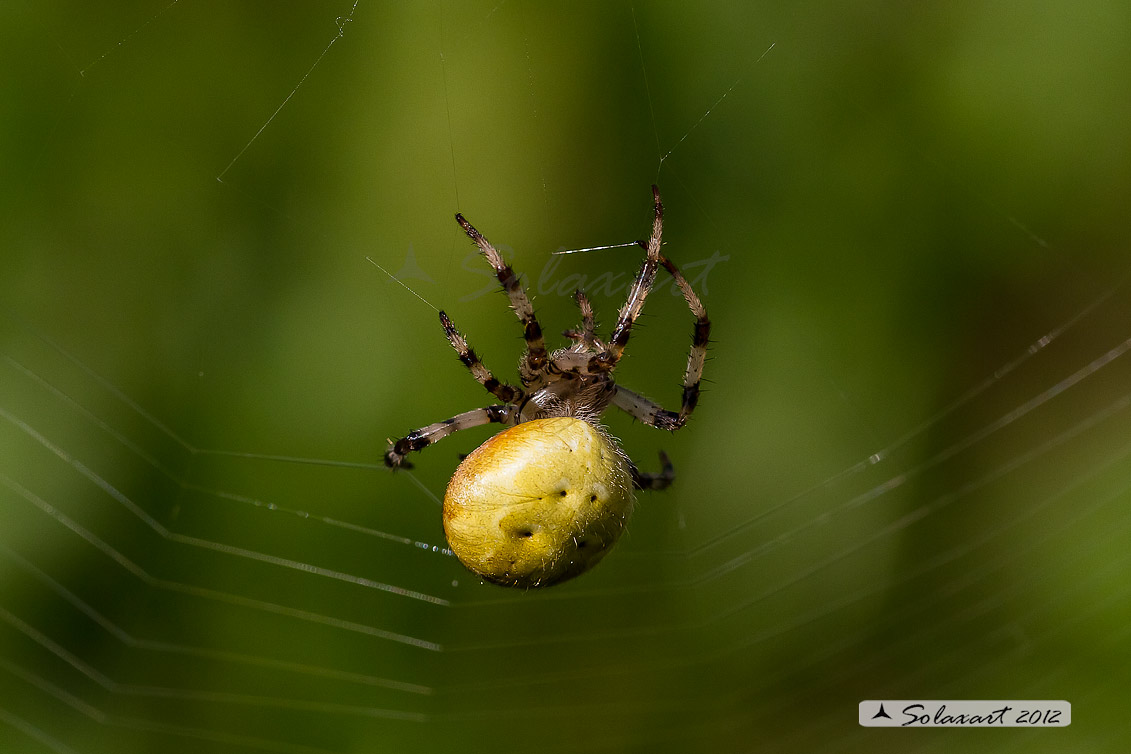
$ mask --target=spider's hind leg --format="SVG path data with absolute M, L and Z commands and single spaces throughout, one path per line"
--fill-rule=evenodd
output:
M 657 473 L 648 473 L 639 471 L 635 464 L 630 462 L 630 470 L 633 480 L 634 488 L 642 490 L 663 490 L 671 485 L 675 476 L 674 467 L 666 453 L 660 450 L 661 471 Z

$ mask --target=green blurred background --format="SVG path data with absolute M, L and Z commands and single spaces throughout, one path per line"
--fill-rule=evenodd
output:
M 0 751 L 28 753 L 494 751 L 1124 751 L 1131 612 L 1129 415 L 1131 298 L 1127 285 L 1131 8 L 1125 3 L 540 3 L 158 2 L 7 2 L 0 10 L 0 690 Z M 473 430 L 422 453 L 414 473 L 391 475 L 378 465 L 387 438 L 489 401 L 449 351 L 432 307 L 444 308 L 498 375 L 513 375 L 521 332 L 451 215 L 461 210 L 526 273 L 547 333 L 575 324 L 571 290 L 583 278 L 607 327 L 640 260 L 634 248 L 551 258 L 552 250 L 631 241 L 648 233 L 651 182 L 664 194 L 666 252 L 694 278 L 716 324 L 703 401 L 687 429 L 669 436 L 610 414 L 609 425 L 645 470 L 666 449 L 679 473 L 672 490 L 642 495 L 627 537 L 593 573 L 545 592 L 514 592 L 480 583 L 445 552 L 437 500 L 459 458 L 491 433 Z M 882 731 L 857 726 L 857 702 L 872 699 L 1069 699 L 1075 716 L 1069 729 Z M 618 377 L 635 390 L 676 406 L 692 319 L 667 282 L 650 300 Z

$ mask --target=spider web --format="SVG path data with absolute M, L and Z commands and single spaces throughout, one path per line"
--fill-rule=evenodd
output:
M 1128 660 L 1131 330 L 1125 213 L 1128 195 L 1126 10 L 1096 3 L 1009 13 L 1003 8 L 851 10 L 823 3 L 740 10 L 721 3 L 677 8 L 628 3 L 580 10 L 518 3 L 375 5 L 177 3 L 4 5 L 5 95 L 0 376 L 0 740 L 14 752 L 190 752 L 519 751 L 941 751 L 957 746 L 1008 751 L 1126 750 L 1121 667 Z M 674 488 L 642 496 L 627 536 L 593 573 L 549 591 L 515 592 L 479 583 L 445 549 L 437 504 L 454 465 L 491 431 L 462 432 L 422 454 L 413 473 L 389 474 L 379 463 L 386 438 L 488 402 L 445 344 L 433 311 L 444 307 L 496 374 L 510 376 L 522 342 L 512 315 L 450 215 L 461 210 L 523 271 L 548 334 L 576 324 L 570 293 L 583 283 L 607 327 L 639 259 L 630 247 L 553 257 L 551 251 L 627 243 L 648 233 L 651 181 L 664 191 L 666 250 L 701 291 L 716 326 L 703 400 L 688 428 L 669 436 L 611 415 L 610 426 L 646 471 L 663 448 L 677 464 Z M 1078 715 L 1069 729 L 893 733 L 852 723 L 861 698 L 1069 699 Z M 676 290 L 662 281 L 635 332 L 618 380 L 670 406 L 677 404 L 691 320 Z

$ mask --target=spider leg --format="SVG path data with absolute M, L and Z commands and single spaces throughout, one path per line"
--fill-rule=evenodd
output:
M 580 311 L 582 319 L 581 324 L 581 336 L 583 341 L 591 343 L 595 336 L 595 318 L 592 306 L 584 292 L 580 288 L 575 291 L 574 297 Z
M 520 370 L 524 384 L 529 384 L 538 375 L 546 371 L 547 365 L 547 352 L 541 328 L 536 318 L 530 301 L 516 274 L 490 242 L 458 212 L 455 218 L 466 233 L 478 246 L 492 267 L 523 327 L 526 347 Z
M 692 336 L 692 343 L 684 376 L 680 410 L 676 419 L 678 428 L 684 424 L 696 406 L 698 401 L 700 384 L 706 356 L 711 324 L 705 308 L 691 286 L 673 263 L 662 255 L 659 261 L 669 273 L 681 291 L 692 313 L 696 319 Z
M 680 290 L 696 320 L 692 336 L 692 343 L 684 376 L 680 412 L 667 411 L 657 404 L 619 385 L 612 402 L 641 421 L 658 428 L 674 431 L 684 425 L 697 405 L 711 326 L 705 307 L 689 283 L 673 262 L 661 254 L 658 261 L 669 273 Z
M 600 352 L 605 350 L 605 346 L 595 333 L 595 320 L 592 306 L 582 290 L 578 289 L 575 293 L 575 300 L 578 305 L 582 315 L 582 321 L 580 329 L 567 330 L 562 334 L 575 342 L 575 350 L 580 352 L 587 350 Z
M 500 400 L 509 404 L 519 403 L 525 395 L 523 390 L 499 381 L 481 361 L 475 352 L 468 344 L 466 340 L 458 331 L 444 312 L 440 310 L 439 315 L 444 332 L 453 348 L 457 353 L 461 362 L 466 366 L 476 380 Z
M 591 369 L 602 371 L 610 371 L 621 357 L 629 339 L 631 327 L 643 308 L 646 298 L 654 283 L 659 263 L 662 238 L 663 207 L 657 185 L 653 185 L 654 208 L 653 231 L 645 247 L 647 251 L 646 258 L 629 290 L 627 300 L 618 313 L 618 320 L 614 328 L 607 348 L 593 358 Z
M 668 456 L 660 450 L 661 471 L 657 473 L 651 473 L 641 472 L 630 460 L 630 470 L 633 480 L 634 488 L 642 490 L 663 490 L 670 486 L 675 476 L 674 468 Z
M 624 411 L 643 423 L 659 429 L 673 431 L 682 427 L 684 422 L 680 417 L 680 413 L 666 410 L 660 405 L 618 384 L 610 403 Z
M 514 424 L 517 417 L 517 407 L 505 405 L 493 405 L 459 414 L 443 421 L 413 431 L 404 437 L 394 441 L 389 439 L 389 446 L 384 457 L 386 466 L 393 468 L 412 468 L 412 464 L 405 460 L 408 453 L 418 451 L 458 431 L 491 423 Z

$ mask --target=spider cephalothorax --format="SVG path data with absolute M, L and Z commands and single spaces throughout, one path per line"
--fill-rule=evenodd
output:
M 653 230 L 647 242 L 639 242 L 647 253 L 607 341 L 597 337 L 592 307 L 582 290 L 575 293 L 582 319 L 580 327 L 563 333 L 574 345 L 549 353 L 530 301 L 516 274 L 486 238 L 457 213 L 456 220 L 489 261 L 524 329 L 525 350 L 519 365 L 520 387 L 499 382 L 480 360 L 443 311 L 439 315 L 446 337 L 472 375 L 500 402 L 416 430 L 390 444 L 384 459 L 389 467 L 411 467 L 405 457 L 461 429 L 497 422 L 511 427 L 488 440 L 460 464 L 445 494 L 443 518 L 450 546 L 464 564 L 487 580 L 510 586 L 545 586 L 576 576 L 599 561 L 622 532 L 633 504 L 632 489 L 664 489 L 674 479 L 673 467 L 662 452 L 660 473 L 641 473 L 615 441 L 598 423 L 602 413 L 611 405 L 658 429 L 681 429 L 696 406 L 710 328 L 705 308 L 677 267 L 661 253 L 663 207 L 655 185 Z M 670 411 L 614 382 L 613 374 L 661 265 L 672 277 L 696 318 L 679 411 Z

